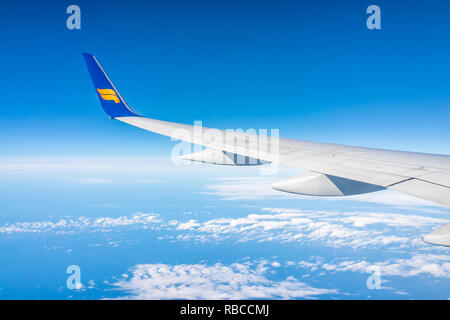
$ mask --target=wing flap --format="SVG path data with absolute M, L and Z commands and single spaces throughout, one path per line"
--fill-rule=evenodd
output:
M 312 172 L 314 173 L 305 174 L 286 179 L 273 184 L 272 188 L 280 191 L 298 194 L 316 196 L 344 196 L 360 194 L 379 191 L 385 188 L 379 186 L 329 175 Z

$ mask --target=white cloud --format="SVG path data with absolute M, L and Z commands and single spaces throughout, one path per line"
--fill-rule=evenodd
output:
M 419 275 L 427 275 L 435 277 L 443 277 L 450 278 L 450 255 L 423 254 L 417 254 L 407 259 L 393 259 L 383 262 L 374 262 L 374 263 L 363 260 L 351 261 L 353 260 L 339 262 L 333 265 L 335 271 L 349 271 L 366 273 L 369 266 L 378 266 L 381 271 L 381 276 L 388 276 L 411 277 Z
M 165 264 L 139 264 L 132 268 L 130 276 L 125 277 L 112 284 L 122 290 L 130 294 L 121 299 L 278 299 L 311 298 L 323 295 L 338 294 L 337 290 L 315 288 L 297 280 L 293 277 L 289 277 L 283 280 L 272 280 L 268 278 L 269 270 L 266 263 L 235 263 L 228 265 L 218 263 L 214 265 L 194 264 L 169 265 Z
M 96 284 L 94 280 L 90 280 L 89 279 L 88 284 L 87 288 L 89 289 L 92 289 L 96 287 Z
M 155 224 L 160 222 L 158 215 L 145 213 L 137 213 L 130 216 L 92 218 L 82 217 L 74 219 L 67 218 L 56 221 L 42 221 L 26 222 L 8 223 L 0 227 L 0 234 L 25 233 L 42 233 L 46 232 L 67 233 L 72 233 L 85 230 L 100 231 L 104 231 L 116 227 L 120 227 L 134 225 L 146 226 L 151 224 Z
M 433 218 L 425 216 L 421 216 L 412 214 L 375 213 L 367 212 L 361 213 L 352 213 L 352 215 L 346 214 L 340 220 L 344 223 L 351 224 L 356 227 L 363 228 L 369 225 L 378 224 L 382 224 L 393 227 L 420 227 L 425 225 L 429 225 L 442 224 L 448 222 L 447 220 L 437 218 Z
M 382 262 L 372 261 L 368 261 L 364 259 L 349 260 L 348 258 L 338 258 L 331 261 L 324 262 L 325 259 L 321 257 L 313 257 L 307 261 L 291 262 L 285 264 L 288 266 L 292 266 L 301 268 L 313 272 L 324 270 L 334 274 L 340 272 L 356 272 L 364 274 L 372 273 L 374 267 L 379 267 L 381 279 L 385 279 L 391 277 L 400 277 L 405 278 L 421 276 L 429 276 L 437 278 L 450 278 L 450 256 L 443 254 L 432 254 L 416 253 L 411 256 L 406 258 L 392 258 Z M 384 289 L 390 289 L 386 287 Z
M 189 220 L 188 222 L 184 223 L 179 223 L 176 229 L 179 230 L 186 230 L 191 229 L 195 227 L 200 226 L 200 224 L 195 221 L 197 220 Z
M 185 221 L 173 219 L 167 221 L 161 220 L 157 214 L 138 213 L 131 216 L 88 218 L 84 217 L 62 219 L 55 221 L 48 220 L 29 222 L 19 222 L 0 226 L 0 233 L 35 233 L 50 232 L 73 233 L 89 229 L 107 231 L 112 228 L 131 225 L 145 229 L 150 223 L 152 228 L 168 230 L 159 240 L 179 241 L 216 242 L 229 240 L 243 242 L 251 241 L 264 242 L 272 241 L 285 242 L 297 242 L 301 244 L 315 242 L 326 246 L 360 248 L 388 246 L 399 248 L 414 247 L 425 250 L 429 246 L 423 244 L 421 237 L 424 232 L 428 233 L 435 228 L 448 222 L 447 220 L 414 214 L 408 214 L 355 211 L 356 212 L 342 212 L 323 210 L 306 210 L 287 208 L 259 208 L 260 214 L 252 213 L 245 216 L 233 218 L 220 218 L 206 219 L 205 215 L 196 215 L 197 220 L 191 219 Z
M 305 242 L 315 241 L 333 247 L 349 246 L 355 248 L 392 245 L 401 247 L 422 245 L 422 241 L 416 241 L 421 235 L 421 230 L 428 228 L 430 232 L 435 226 L 446 223 L 447 220 L 417 215 L 389 213 L 367 212 L 343 212 L 317 211 L 283 208 L 262 208 L 263 214 L 250 214 L 244 217 L 232 218 L 220 218 L 203 221 L 189 220 L 188 222 L 172 221 L 170 225 L 176 225 L 178 230 L 190 231 L 186 234 L 175 236 L 177 240 L 217 241 L 234 238 L 238 241 L 260 241 Z
M 275 261 L 270 264 L 274 267 L 280 267 L 281 265 L 279 262 Z

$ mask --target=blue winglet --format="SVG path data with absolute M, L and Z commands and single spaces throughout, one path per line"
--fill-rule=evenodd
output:
M 132 117 L 139 116 L 127 104 L 113 84 L 104 71 L 94 56 L 88 53 L 83 53 L 84 58 L 100 102 L 104 110 L 111 118 L 120 117 Z

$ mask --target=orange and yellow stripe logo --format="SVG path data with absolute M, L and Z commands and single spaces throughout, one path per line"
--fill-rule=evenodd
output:
M 102 99 L 107 100 L 111 100 L 115 102 L 116 103 L 120 103 L 120 101 L 115 91 L 111 89 L 97 89 L 97 90 L 102 98 Z

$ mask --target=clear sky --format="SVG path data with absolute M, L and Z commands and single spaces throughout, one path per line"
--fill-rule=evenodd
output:
M 177 299 L 234 298 L 297 299 L 310 298 L 335 299 L 448 299 L 450 295 L 450 249 L 426 244 L 420 238 L 450 219 L 450 210 L 403 194 L 387 191 L 347 198 L 313 198 L 272 191 L 271 183 L 300 173 L 285 167 L 275 176 L 261 176 L 258 168 L 238 168 L 208 165 L 176 166 L 169 160 L 174 141 L 107 118 L 99 104 L 81 52 L 94 53 L 128 104 L 139 113 L 153 118 L 190 124 L 199 119 L 207 127 L 279 129 L 282 137 L 410 151 L 450 154 L 450 26 L 448 1 L 93 1 L 72 1 L 1 1 L 0 6 L 1 62 L 0 165 L 0 299 L 91 299 L 112 298 Z M 81 7 L 81 30 L 66 29 L 66 7 L 72 3 Z M 381 30 L 366 29 L 366 7 L 376 3 L 381 9 Z M 66 286 L 67 266 L 80 266 L 82 287 L 74 291 Z M 375 290 L 366 286 L 373 266 L 381 272 L 381 287 Z
M 0 16 L 2 43 L 2 112 L 0 116 L 2 156 L 73 155 L 111 155 L 115 154 L 166 155 L 172 146 L 166 139 L 110 120 L 102 113 L 81 55 L 84 50 L 95 54 L 124 97 L 139 113 L 155 118 L 192 124 L 194 120 L 202 120 L 205 126 L 225 128 L 279 128 L 281 136 L 310 140 L 438 153 L 449 153 L 450 71 L 450 30 L 447 15 L 450 5 L 447 1 L 408 2 L 396 1 L 378 1 L 382 11 L 382 30 L 367 30 L 366 23 L 368 1 L 286 1 L 281 4 L 269 1 L 78 1 L 82 15 L 81 30 L 67 30 L 66 25 L 66 1 L 1 2 Z

